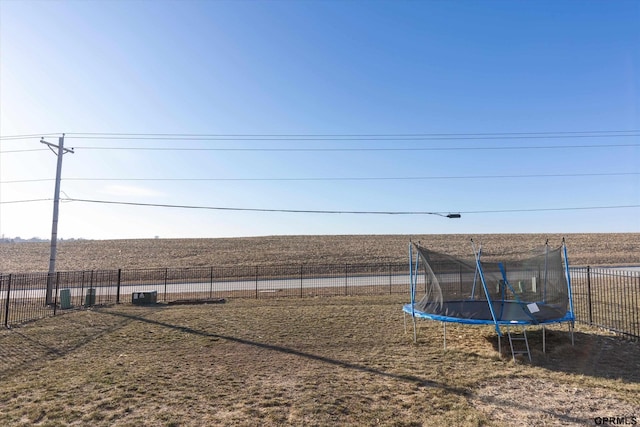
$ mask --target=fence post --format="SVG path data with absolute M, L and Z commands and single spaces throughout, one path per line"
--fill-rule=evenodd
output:
M 588 315 L 589 325 L 592 325 L 593 321 L 592 316 L 592 300 L 591 289 L 590 270 L 590 266 L 587 266 L 587 297 L 588 311 Z
M 258 266 L 256 266 L 255 269 L 255 298 L 258 299 Z
M 391 296 L 392 292 L 392 266 L 390 262 L 388 266 L 389 272 L 389 293 Z
M 120 302 L 121 281 L 121 269 L 118 269 L 117 281 L 116 300 L 116 304 L 119 304 Z
M 165 268 L 164 281 L 164 299 L 165 303 L 167 299 L 167 288 L 168 272 L 168 268 Z
M 348 265 L 349 264 L 345 263 L 345 296 L 349 295 L 348 294 Z
M 304 297 L 303 296 L 303 265 L 300 265 L 300 298 Z
M 12 278 L 12 274 L 9 274 L 7 289 L 7 296 L 5 310 L 5 322 L 4 326 L 8 328 L 9 309 L 10 299 L 10 295 Z
M 211 300 L 212 296 L 213 280 L 213 268 L 211 265 L 210 270 L 210 290 L 209 297 Z
M 82 306 L 86 308 L 87 304 L 86 296 L 84 296 L 84 292 L 85 276 L 83 271 L 83 279 L 82 281 L 80 295 L 79 294 L 80 302 L 80 306 Z M 87 294 L 89 291 L 89 289 L 93 288 L 94 276 L 94 270 L 91 270 L 90 273 L 89 278 L 89 282 L 87 290 Z M 84 301 L 83 303 L 83 299 L 84 297 Z
M 57 312 L 57 304 L 58 294 L 59 284 L 60 272 L 56 272 L 55 294 L 54 297 L 53 306 L 54 304 L 53 311 L 53 315 L 55 316 Z
M 637 278 L 637 284 L 638 286 L 634 294 L 635 304 L 636 309 L 634 312 L 637 316 L 638 314 L 638 310 L 640 306 L 638 302 L 638 297 L 640 293 L 640 274 L 638 274 L 636 278 Z M 640 337 L 640 326 L 638 320 L 638 318 L 636 317 L 635 325 L 635 329 L 634 329 L 636 337 Z

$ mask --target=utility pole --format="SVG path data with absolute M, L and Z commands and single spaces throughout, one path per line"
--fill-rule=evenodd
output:
M 56 181 L 55 182 L 53 213 L 50 256 L 47 284 L 46 297 L 46 304 L 49 305 L 53 304 L 53 286 L 55 275 L 55 270 L 57 247 L 57 234 L 59 207 L 60 182 L 61 180 L 62 161 L 63 155 L 68 152 L 74 153 L 73 149 L 68 149 L 64 148 L 64 134 L 58 139 L 58 145 L 48 142 L 41 138 L 40 142 L 47 145 L 57 157 Z

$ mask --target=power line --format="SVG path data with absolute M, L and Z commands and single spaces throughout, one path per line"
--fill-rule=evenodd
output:
M 136 206 L 174 208 L 232 211 L 264 212 L 295 213 L 322 214 L 356 214 L 379 215 L 436 215 L 441 216 L 456 215 L 451 213 L 437 212 L 417 211 L 413 212 L 409 211 L 358 211 L 336 210 L 313 210 L 281 209 L 251 208 L 227 207 L 197 206 L 189 205 L 156 204 L 150 203 L 127 202 L 69 198 L 64 200 L 78 202 Z
M 388 134 L 203 134 L 185 133 L 181 134 L 159 133 L 73 133 L 67 134 L 67 138 L 105 140 L 119 140 L 176 141 L 243 142 L 363 142 L 390 141 L 418 142 L 435 141 L 484 140 L 557 139 L 592 138 L 617 138 L 640 137 L 640 130 L 612 130 L 608 131 L 570 131 L 548 132 L 506 132 L 484 133 L 410 133 Z M 284 148 L 274 147 L 269 148 L 233 147 L 162 147 L 108 146 L 77 146 L 76 148 L 86 150 L 188 151 L 244 151 L 307 152 L 374 151 L 456 151 L 479 150 L 525 150 L 548 149 L 570 149 L 636 147 L 640 146 L 638 143 L 617 143 L 611 144 L 552 145 L 461 147 L 349 147 Z M 2 140 L 32 139 L 37 134 L 2 136 Z M 44 149 L 18 149 L 1 151 L 0 154 L 42 151 Z
M 46 151 L 50 151 L 47 149 L 43 149 L 39 148 L 41 149 L 26 149 L 12 150 L 8 150 L 0 151 L 0 154 L 19 153 L 27 152 Z
M 294 134 L 220 134 L 198 133 L 121 133 L 99 132 L 67 132 L 65 137 L 78 139 L 143 140 L 202 140 L 206 141 L 217 140 L 264 140 L 268 141 L 325 140 L 345 141 L 354 140 L 440 140 L 461 139 L 465 140 L 474 139 L 519 139 L 542 138 L 559 138 L 563 139 L 578 138 L 632 137 L 640 136 L 640 130 L 636 129 L 629 130 L 597 130 L 575 131 L 517 132 L 448 133 L 398 133 L 394 134 L 386 133 L 342 134 L 314 134 L 310 133 Z M 59 136 L 63 133 L 41 133 L 39 134 L 31 134 L 9 135 L 0 136 L 0 140 L 10 141 L 52 136 Z
M 358 148 L 230 148 L 176 147 L 120 147 L 98 146 L 77 146 L 74 148 L 82 150 L 139 151 L 186 151 L 237 152 L 386 152 L 395 151 L 399 152 L 420 151 L 468 151 L 511 150 L 565 149 L 613 148 L 632 147 L 640 147 L 640 143 L 632 143 L 630 144 L 597 144 L 581 145 L 527 146 L 514 146 L 502 147 L 498 146 L 488 147 L 386 147 L 380 148 L 376 147 Z
M 491 132 L 469 133 L 387 133 L 365 134 L 274 134 L 221 134 L 199 133 L 124 133 L 102 132 L 67 132 L 66 135 L 136 135 L 155 136 L 174 135 L 197 136 L 209 136 L 213 135 L 224 136 L 246 136 L 250 135 L 273 136 L 340 136 L 364 136 L 381 135 L 385 136 L 394 135 L 493 135 L 500 134 L 505 135 L 509 134 L 513 135 L 528 134 L 559 134 L 614 133 L 619 133 L 640 132 L 640 129 L 630 129 L 626 130 L 588 130 L 566 131 L 544 131 L 522 132 Z
M 377 181 L 400 180 L 433 180 L 464 179 L 504 179 L 527 178 L 577 177 L 618 176 L 640 175 L 640 172 L 617 172 L 613 173 L 586 173 L 564 174 L 539 174 L 517 175 L 487 175 L 465 176 L 430 176 L 396 177 L 320 177 L 298 178 L 137 178 L 133 179 L 119 178 L 110 178 L 106 179 L 94 178 L 83 179 L 81 178 L 68 178 L 65 180 L 74 181 Z
M 185 205 L 162 204 L 131 202 L 114 201 L 70 198 L 66 198 L 65 201 L 70 201 L 90 203 L 133 206 L 190 209 L 210 210 L 233 211 L 263 212 L 284 213 L 325 214 L 349 214 L 372 215 L 431 215 L 446 216 L 455 214 L 440 212 L 418 211 L 362 211 L 340 210 L 318 210 L 284 209 L 250 208 L 230 207 L 217 207 L 207 206 Z M 640 205 L 617 205 L 615 206 L 604 206 L 570 207 L 516 209 L 490 210 L 468 211 L 456 212 L 460 214 L 506 213 L 525 212 L 560 211 L 587 210 L 620 209 L 640 208 Z
M 298 138 L 392 138 L 415 137 L 419 138 L 442 137 L 490 137 L 537 136 L 552 136 L 567 137 L 587 135 L 595 135 L 593 136 L 612 134 L 608 136 L 633 136 L 625 134 L 638 134 L 640 130 L 633 129 L 631 130 L 609 130 L 538 132 L 495 132 L 473 133 L 382 133 L 356 134 L 313 134 L 309 133 L 301 134 L 219 134 L 197 133 L 96 133 L 65 133 L 77 138 L 91 137 L 102 138 L 133 138 L 137 137 L 150 138 L 246 138 L 275 138 L 279 139 Z
M 437 137 L 419 136 L 402 136 L 344 137 L 259 137 L 198 137 L 176 136 L 159 137 L 157 136 L 137 136 L 133 137 L 129 136 L 88 136 L 78 137 L 70 136 L 69 139 L 97 140 L 149 140 L 158 141 L 162 140 L 167 141 L 296 141 L 294 142 L 303 141 L 440 141 L 463 140 L 505 140 L 528 139 L 565 139 L 588 138 L 605 138 L 638 137 L 640 134 L 622 134 L 620 135 L 555 135 L 543 136 L 539 135 L 527 136 L 522 135 L 500 136 L 441 136 Z
M 10 135 L 0 136 L 0 140 L 20 140 L 36 138 L 45 137 L 59 136 L 63 133 L 41 133 L 39 134 L 30 134 L 14 135 Z
M 592 210 L 624 209 L 640 208 L 640 205 L 614 205 L 612 206 L 599 206 L 577 207 L 542 208 L 522 209 L 514 209 L 492 210 L 469 211 L 459 212 L 466 214 L 474 214 L 497 213 L 507 213 L 530 212 L 560 211 Z
M 25 183 L 40 182 L 44 182 L 55 181 L 55 178 L 43 178 L 41 179 L 32 179 L 18 180 L 0 181 L 0 184 L 10 184 Z
M 0 201 L 0 204 L 11 204 L 26 203 L 37 202 L 50 201 L 54 199 L 48 198 L 46 199 L 34 199 L 24 200 L 4 201 Z
M 73 149 L 87 150 L 124 151 L 149 151 L 168 152 L 172 151 L 176 152 L 201 152 L 205 151 L 214 152 L 389 152 L 393 151 L 400 152 L 425 151 L 488 151 L 511 150 L 542 150 L 571 149 L 613 148 L 636 147 L 640 147 L 640 143 L 631 143 L 627 144 L 592 144 L 570 145 L 511 146 L 465 147 L 373 147 L 341 148 L 252 148 L 220 147 L 215 148 L 207 147 L 143 147 L 121 146 L 117 147 L 109 146 L 77 146 Z M 23 149 L 21 150 L 10 150 L 0 151 L 0 154 L 25 152 L 46 151 L 46 149 Z
M 62 181 L 90 182 L 102 181 L 107 182 L 206 182 L 210 181 L 227 182 L 266 182 L 297 181 L 301 182 L 310 181 L 385 181 L 401 180 L 403 181 L 414 180 L 454 180 L 477 179 L 516 179 L 539 178 L 582 177 L 625 176 L 635 176 L 640 175 L 640 172 L 612 172 L 610 173 L 581 173 L 547 174 L 503 175 L 481 175 L 459 176 L 416 176 L 394 177 L 312 177 L 270 178 L 79 178 L 75 177 L 63 178 Z M 55 181 L 53 178 L 44 178 L 40 179 L 28 179 L 22 180 L 0 181 L 0 184 L 12 184 Z

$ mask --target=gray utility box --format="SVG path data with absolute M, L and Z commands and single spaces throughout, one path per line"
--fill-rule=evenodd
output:
M 70 289 L 62 289 L 60 292 L 60 308 L 63 309 L 69 309 L 73 307 L 71 303 L 71 294 Z
M 95 305 L 96 301 L 96 289 L 94 288 L 88 288 L 87 291 L 85 298 L 85 306 L 88 307 Z
M 155 304 L 157 303 L 157 291 L 149 291 L 145 292 L 136 292 L 132 293 L 132 304 L 138 305 Z

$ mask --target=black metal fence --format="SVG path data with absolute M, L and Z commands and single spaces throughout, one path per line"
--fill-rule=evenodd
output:
M 6 327 L 72 310 L 99 305 L 133 302 L 133 294 L 156 291 L 159 302 L 202 301 L 224 298 L 256 298 L 358 295 L 408 294 L 409 280 L 408 263 L 391 263 L 386 264 L 298 265 L 239 267 L 210 267 L 58 272 L 50 280 L 46 273 L 0 274 L 0 323 Z M 570 269 L 572 282 L 574 310 L 577 321 L 607 329 L 632 338 L 640 338 L 640 272 L 607 268 L 575 267 Z M 47 282 L 52 286 L 52 302 L 46 305 Z
M 640 272 L 614 268 L 599 268 L 586 267 L 582 268 L 572 268 L 570 272 L 572 283 L 575 318 L 580 322 L 599 327 L 636 339 L 640 338 Z
M 210 267 L 58 272 L 51 278 L 45 273 L 0 274 L 0 323 L 6 327 L 53 315 L 63 311 L 86 308 L 91 306 L 133 302 L 134 294 L 156 291 L 158 302 L 202 301 L 224 298 L 257 298 L 353 295 L 374 295 L 407 292 L 409 279 L 407 263 L 385 264 L 297 265 L 238 267 Z M 47 303 L 47 283 L 51 284 L 51 297 Z

